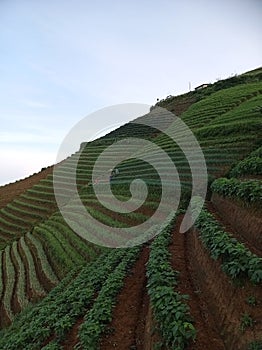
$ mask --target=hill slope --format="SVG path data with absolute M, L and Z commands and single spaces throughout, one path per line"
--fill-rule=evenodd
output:
M 17 183 L 6 188 L 14 193 L 1 200 L 0 219 L 0 297 L 1 327 L 13 324 L 1 331 L 0 349 L 72 349 L 77 344 L 82 349 L 151 349 L 158 343 L 167 348 L 185 349 L 236 349 L 259 348 L 262 337 L 261 328 L 262 273 L 261 244 L 261 140 L 262 68 L 218 82 L 203 89 L 161 101 L 146 116 L 127 124 L 99 139 L 82 145 L 81 149 L 57 166 L 54 174 L 48 169 L 32 179 L 32 186 L 17 187 Z M 169 170 L 161 152 L 156 150 L 155 146 L 166 153 L 176 166 L 182 186 L 182 198 L 179 211 L 168 225 L 163 221 L 160 233 L 154 241 L 135 248 L 103 248 L 82 238 L 88 234 L 114 244 L 119 240 L 108 231 L 102 232 L 81 218 L 72 186 L 75 166 L 78 192 L 87 211 L 95 218 L 108 226 L 123 228 L 140 225 L 153 215 L 159 206 L 162 193 L 159 175 L 150 162 L 164 174 L 168 187 Z M 119 174 L 112 179 L 111 184 L 114 194 L 125 203 L 130 197 L 129 185 L 134 178 L 141 178 L 147 183 L 149 193 L 143 205 L 132 213 L 120 214 L 110 196 L 103 197 L 109 208 L 105 208 L 97 199 L 92 182 L 93 167 L 100 153 L 129 136 L 148 140 L 147 144 L 139 149 L 135 141 L 130 140 L 123 150 L 129 157 L 118 165 Z M 202 211 L 193 228 L 184 235 L 178 231 L 191 194 L 192 184 L 191 163 L 173 139 L 184 139 L 183 129 L 179 131 L 169 121 L 168 113 L 160 113 L 161 121 L 156 118 L 157 106 L 177 113 L 198 139 L 206 160 L 209 183 L 206 206 Z M 54 191 L 54 177 L 62 199 L 66 199 L 64 208 L 72 225 L 78 226 L 80 234 L 76 234 L 64 219 L 58 209 Z M 100 165 L 99 187 L 108 181 L 110 164 L 116 155 L 112 149 Z M 172 211 L 171 199 L 165 209 Z M 159 124 L 164 128 L 164 132 L 157 129 Z M 156 127 L 146 127 L 147 121 Z M 184 140 L 188 150 L 193 148 Z M 6 193 L 4 188 L 0 188 L 0 193 Z M 20 312 L 19 316 L 13 321 L 15 314 Z M 223 175 L 232 179 L 220 179 Z M 194 161 L 197 170 L 198 159 Z M 152 335 L 153 328 L 158 330 Z

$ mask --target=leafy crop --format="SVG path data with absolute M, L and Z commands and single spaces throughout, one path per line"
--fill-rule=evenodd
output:
M 241 323 L 240 328 L 242 332 L 244 332 L 246 328 L 251 327 L 254 325 L 254 321 L 251 316 L 247 313 L 243 313 L 241 319 Z
M 185 302 L 188 297 L 187 295 L 182 295 L 174 290 L 174 288 L 177 284 L 177 280 L 179 273 L 173 270 L 170 263 L 170 254 L 168 250 L 168 246 L 170 242 L 170 235 L 172 224 L 169 224 L 157 237 L 152 244 L 149 259 L 147 266 L 147 272 L 148 282 L 147 287 L 154 313 L 155 318 L 160 329 L 163 339 L 167 345 L 177 350 L 182 349 L 197 335 L 189 312 L 189 308 Z
M 254 157 L 249 157 L 239 162 L 229 173 L 230 177 L 238 177 L 246 175 L 262 175 L 262 158 L 256 157 L 252 156 Z
M 247 349 L 250 350 L 261 350 L 262 348 L 262 340 L 258 341 L 255 341 L 249 344 Z
M 18 301 L 21 308 L 22 310 L 28 303 L 28 299 L 25 293 L 26 288 L 25 273 L 25 267 L 21 258 L 18 252 L 18 244 L 16 240 L 14 243 L 13 241 L 12 249 L 16 260 L 18 265 L 19 271 L 17 279 L 17 290 L 16 292 Z
M 41 266 L 42 270 L 47 277 L 52 283 L 52 284 L 56 285 L 59 281 L 57 277 L 53 271 L 48 261 L 42 245 L 40 241 L 32 234 L 28 232 L 26 236 L 28 240 L 29 239 L 30 244 L 34 245 L 37 251 L 38 256 L 41 262 Z
M 261 204 L 262 200 L 262 182 L 257 180 L 251 181 L 253 180 L 247 181 L 240 181 L 234 178 L 230 179 L 224 178 L 219 178 L 213 182 L 211 186 L 211 190 L 225 197 L 229 197 L 241 200 L 245 203 L 252 204 Z
M 238 177 L 246 175 L 262 175 L 262 147 L 260 147 L 254 151 L 247 157 L 241 161 L 236 164 L 231 170 L 229 174 L 230 177 Z
M 3 303 L 6 311 L 10 320 L 12 320 L 14 316 L 13 313 L 11 306 L 11 302 L 15 281 L 15 271 L 14 266 L 11 259 L 11 248 L 9 245 L 5 251 L 5 262 L 7 278 L 5 289 L 5 293 L 3 297 Z
M 77 318 L 83 315 L 92 304 L 94 299 L 95 293 L 99 291 L 110 274 L 126 255 L 126 250 L 118 249 L 101 255 L 97 260 L 83 268 L 76 278 L 68 284 L 68 280 L 71 280 L 75 272 L 67 277 L 44 298 L 41 302 L 17 316 L 12 325 L 8 329 L 3 329 L 0 333 L 0 349 L 11 350 L 23 349 L 32 350 L 36 350 L 40 348 L 42 343 L 51 335 L 55 335 L 55 340 L 62 340 L 67 331 L 72 327 Z
M 98 344 L 99 339 L 107 324 L 111 321 L 112 317 L 112 310 L 115 303 L 116 296 L 122 287 L 124 282 L 124 278 L 128 269 L 132 266 L 134 262 L 137 258 L 140 248 L 136 247 L 128 250 L 120 263 L 114 271 L 109 275 L 98 296 L 93 306 L 87 314 L 86 314 L 84 323 L 81 325 L 79 333 L 80 343 L 84 349 L 95 350 L 99 349 Z M 76 345 L 76 348 L 79 348 L 79 345 Z
M 227 275 L 233 279 L 247 278 L 256 285 L 262 281 L 262 259 L 254 254 L 241 243 L 236 240 L 232 235 L 224 231 L 221 225 L 216 220 L 210 212 L 203 208 L 194 225 L 199 229 L 201 239 L 206 247 L 210 250 L 211 256 L 214 260 L 221 259 L 221 265 L 222 269 Z M 194 210 L 196 207 L 197 203 L 193 201 L 192 206 L 192 211 L 194 216 Z
M 44 296 L 46 293 L 39 281 L 37 275 L 36 270 L 31 252 L 24 238 L 25 237 L 21 237 L 20 241 L 23 254 L 26 258 L 28 264 L 29 278 L 29 284 L 32 291 L 34 291 L 37 296 Z

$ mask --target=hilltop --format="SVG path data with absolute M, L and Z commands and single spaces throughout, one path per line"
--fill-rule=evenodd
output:
M 261 207 L 262 189 L 262 67 L 244 74 L 228 78 L 179 96 L 169 96 L 151 107 L 150 113 L 127 124 L 94 141 L 85 143 L 73 154 L 55 167 L 50 167 L 28 178 L 0 188 L 0 306 L 1 318 L 0 349 L 73 349 L 75 345 L 80 349 L 186 349 L 259 349 L 262 345 L 262 286 L 262 212 Z M 170 221 L 163 215 L 173 211 L 172 194 L 158 218 L 162 218 L 160 235 L 137 246 L 126 248 L 107 248 L 96 243 L 103 242 L 116 246 L 123 238 L 84 219 L 79 209 L 73 185 L 74 177 L 81 201 L 90 215 L 105 225 L 118 228 L 139 227 L 150 219 L 158 210 L 163 193 L 162 186 L 181 186 L 181 198 L 178 209 Z M 133 141 L 128 141 L 121 154 L 129 156 L 117 165 L 118 173 L 111 178 L 111 187 L 115 196 L 124 203 L 130 198 L 130 182 L 140 177 L 147 184 L 148 194 L 143 204 L 131 213 L 121 213 L 119 203 L 114 203 L 111 197 L 104 195 L 104 206 L 96 197 L 95 186 L 103 186 L 108 181 L 110 165 L 116 157 L 113 146 L 130 136 L 147 141 L 142 148 Z M 201 185 L 205 176 L 198 154 L 188 160 L 186 153 L 195 151 L 184 129 L 178 130 L 168 111 L 174 113 L 193 132 L 203 152 L 207 168 L 208 187 L 204 206 L 193 227 L 185 233 L 180 233 L 180 224 L 184 219 L 192 194 L 197 193 L 193 177 L 196 172 L 197 185 Z M 97 183 L 92 183 L 92 172 L 98 156 L 108 148 L 106 156 L 99 165 L 100 176 Z M 163 153 L 176 165 L 179 176 L 174 182 Z M 201 204 L 201 198 L 195 195 L 190 205 L 192 219 Z M 62 204 L 63 216 L 57 205 L 57 192 Z M 134 238 L 139 242 L 141 232 Z M 180 148 L 174 140 L 181 141 Z M 77 235 L 71 227 L 77 228 Z

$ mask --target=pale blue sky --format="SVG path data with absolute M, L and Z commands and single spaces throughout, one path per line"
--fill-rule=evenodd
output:
M 0 115 L 1 119 L 0 142 L 0 184 L 6 183 L 38 171 L 43 167 L 54 163 L 59 145 L 66 134 L 79 120 L 98 109 L 114 104 L 135 102 L 152 105 L 157 99 L 186 92 L 191 81 L 192 88 L 204 82 L 213 82 L 218 78 L 225 78 L 231 75 L 261 66 L 262 49 L 261 44 L 261 25 L 262 3 L 258 0 L 223 0 L 219 1 L 201 0 L 197 1 L 159 0 L 107 0 L 94 1 L 84 0 L 0 0 Z M 90 128 L 96 132 L 95 120 L 90 120 Z

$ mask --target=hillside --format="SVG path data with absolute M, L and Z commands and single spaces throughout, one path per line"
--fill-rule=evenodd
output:
M 46 169 L 24 180 L 0 188 L 0 345 L 0 349 L 164 349 L 262 349 L 262 157 L 262 67 L 242 75 L 229 78 L 179 96 L 170 96 L 151 107 L 151 112 L 92 142 L 83 143 L 81 148 L 58 165 Z M 126 203 L 131 198 L 130 185 L 133 180 L 140 178 L 147 184 L 148 192 L 142 205 L 130 212 L 121 212 L 122 205 L 105 192 L 111 168 L 117 158 L 118 174 L 111 179 L 112 192 L 119 201 Z M 207 169 L 208 186 L 206 196 L 202 189 L 205 178 L 202 160 L 181 121 L 192 131 L 203 151 Z M 154 238 L 145 224 L 156 215 L 155 227 L 162 232 Z M 179 232 L 181 223 L 188 223 L 199 213 L 192 228 L 184 233 Z M 88 214 L 103 224 L 97 225 L 79 210 L 78 196 Z M 174 177 L 170 170 L 170 162 L 175 165 L 179 176 Z M 133 198 L 140 204 L 144 187 Z M 126 240 L 126 228 L 132 228 L 132 237 Z M 96 183 L 91 182 L 94 169 L 98 172 Z M 205 204 L 202 209 L 199 194 L 204 193 Z M 103 204 L 98 199 L 96 193 L 100 188 Z M 97 164 L 97 159 L 104 150 L 104 158 Z M 181 183 L 180 204 L 176 198 Z M 180 117 L 174 121 L 168 111 Z M 119 141 L 121 145 L 121 152 L 116 148 Z M 144 140 L 140 145 L 136 139 Z M 164 206 L 161 199 L 165 195 Z

